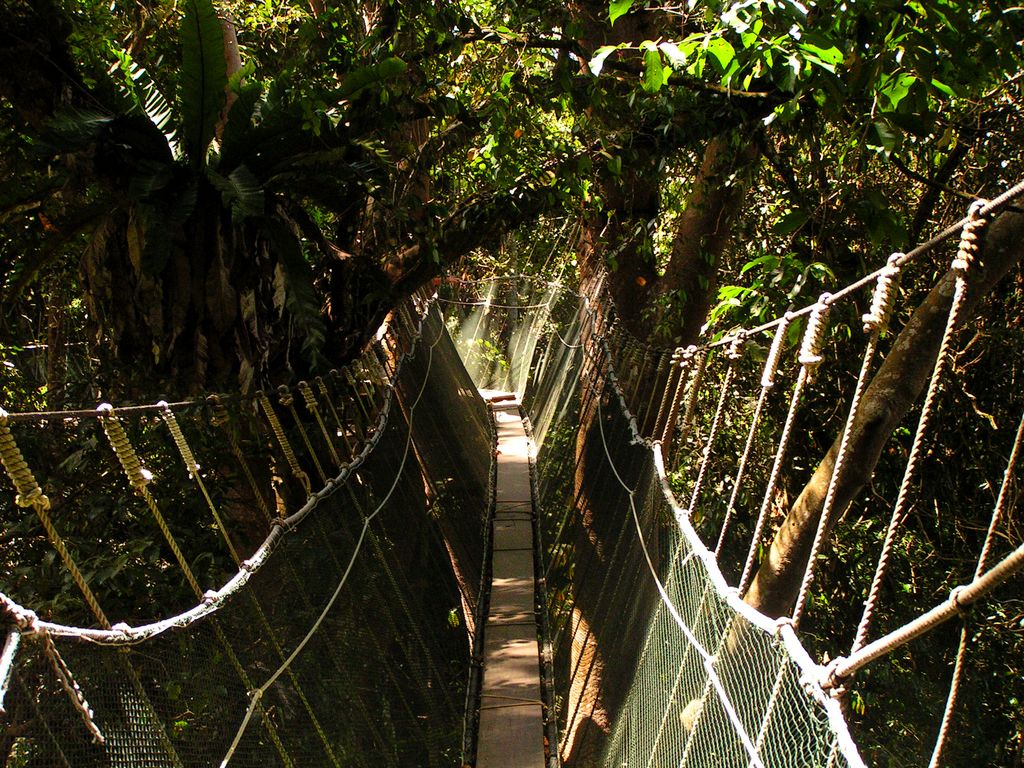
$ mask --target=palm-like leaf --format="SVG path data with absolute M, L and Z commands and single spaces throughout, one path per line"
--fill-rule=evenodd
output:
M 183 54 L 178 93 L 185 152 L 194 168 L 205 165 L 208 148 L 213 138 L 217 121 L 225 103 L 225 88 L 227 84 L 227 67 L 224 57 L 224 43 L 222 29 L 211 0 L 188 0 L 180 32 Z

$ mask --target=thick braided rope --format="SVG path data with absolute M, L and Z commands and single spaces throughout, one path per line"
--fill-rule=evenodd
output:
M 741 455 L 731 492 L 714 552 L 717 559 L 720 554 L 734 510 L 758 428 L 762 411 L 768 395 L 775 383 L 775 378 L 782 351 L 783 342 L 791 317 L 787 314 L 777 328 L 763 371 L 759 396 L 751 421 L 744 449 Z
M 697 476 L 693 486 L 687 512 L 688 517 L 692 516 L 692 511 L 697 503 L 710 460 L 714 442 L 720 428 L 726 400 L 731 391 L 732 383 L 736 370 L 736 364 L 742 357 L 742 350 L 746 340 L 745 331 L 740 331 L 733 340 L 726 353 L 728 363 L 715 412 L 702 454 Z
M 176 559 L 186 579 L 198 599 L 202 599 L 203 592 L 195 576 L 148 487 L 152 477 L 151 473 L 143 467 L 137 453 L 114 410 L 110 404 L 101 404 L 97 410 L 103 429 L 133 489 L 144 500 Z
M 670 402 L 670 408 L 663 424 L 655 425 L 655 430 L 661 430 L 654 435 L 664 443 L 668 441 L 676 421 L 686 385 L 690 378 L 691 372 L 694 367 L 695 354 L 697 350 L 696 346 L 691 345 L 684 350 L 680 359 L 678 367 L 678 373 L 675 378 L 674 389 Z
M 285 385 L 280 385 L 277 390 L 279 403 L 283 406 L 288 409 L 299 432 L 300 436 L 315 467 L 318 475 L 322 484 L 326 484 L 328 479 L 309 438 L 308 434 L 303 423 L 300 419 L 294 403 L 294 397 L 290 389 Z
M 889 257 L 886 267 L 879 276 L 873 294 L 870 309 L 862 318 L 864 329 L 869 335 L 845 424 L 820 515 L 792 616 L 794 627 L 798 625 L 806 605 L 818 555 L 822 547 L 835 502 L 838 485 L 846 460 L 853 428 L 877 350 L 879 337 L 886 329 L 895 303 L 897 281 L 900 273 L 899 262 L 903 254 L 895 253 Z
M 232 541 L 199 471 L 200 467 L 183 433 L 175 415 L 165 400 L 157 405 L 162 405 L 161 416 L 169 431 L 190 476 L 198 487 L 210 511 L 216 526 L 222 537 L 236 566 L 241 563 L 240 557 Z
M 312 494 L 310 481 L 308 475 L 301 469 L 294 451 L 274 410 L 265 392 L 261 390 L 256 393 L 257 400 L 264 412 L 267 420 L 284 455 L 294 477 L 299 481 L 308 497 Z
M 975 201 L 970 208 L 957 254 L 951 266 L 955 273 L 954 292 L 946 324 L 934 366 L 896 502 L 887 529 L 885 538 L 853 645 L 851 654 L 863 647 L 867 640 L 871 622 L 895 539 L 896 532 L 907 511 L 910 485 L 917 469 L 925 434 L 930 422 L 941 379 L 947 366 L 954 333 L 956 329 L 967 288 L 967 273 L 978 251 L 979 230 L 987 221 L 979 216 L 984 201 Z
M 297 386 L 304 400 L 307 409 L 314 417 L 319 427 L 333 461 L 336 468 L 341 468 L 342 463 L 321 414 L 311 387 L 306 381 L 300 381 Z
M 703 350 L 699 356 L 697 365 L 694 369 L 688 385 L 686 402 L 681 423 L 678 440 L 681 444 L 687 439 L 693 424 L 697 409 L 701 387 L 710 355 L 710 350 Z M 699 350 L 694 346 L 692 354 L 697 355 Z
M 1014 442 L 994 509 L 974 574 L 974 580 L 979 579 L 985 572 L 995 537 L 995 533 L 1005 517 L 1007 501 L 1009 495 L 1007 490 L 1012 484 L 1024 436 L 1024 414 L 1021 415 Z M 969 628 L 965 619 L 962 626 L 948 695 L 936 741 L 928 768 L 938 768 L 950 730 L 964 673 Z
M 820 297 L 808 320 L 798 358 L 801 368 L 791 394 L 789 406 L 759 511 L 740 582 L 739 591 L 741 595 L 746 591 L 753 572 L 753 568 L 767 516 L 768 509 L 774 496 L 782 466 L 791 436 L 796 414 L 805 388 L 823 359 L 821 351 L 824 341 L 830 294 L 824 293 Z
M 655 419 L 656 428 L 665 423 L 664 418 L 672 392 L 671 379 L 671 374 L 669 380 L 663 390 L 660 404 Z M 683 350 L 680 346 L 673 350 L 669 356 L 668 364 L 670 373 L 675 373 L 682 356 Z M 660 369 L 658 379 L 660 381 L 661 373 Z M 662 363 L 666 359 L 662 357 Z
M 18 506 L 23 507 L 31 506 L 36 513 L 52 545 L 57 552 L 90 609 L 102 628 L 109 629 L 111 625 L 94 594 L 55 526 L 49 513 L 50 505 L 49 499 L 43 492 L 23 457 L 8 426 L 8 413 L 0 408 L 0 459 L 16 491 L 15 501 Z

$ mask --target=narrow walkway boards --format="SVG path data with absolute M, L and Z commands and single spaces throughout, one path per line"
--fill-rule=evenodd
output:
M 529 467 L 529 440 L 525 432 L 517 400 L 490 392 L 484 393 L 492 403 L 498 441 L 496 499 L 493 527 L 492 576 L 489 612 L 484 630 L 484 655 L 476 767 L 481 768 L 543 768 L 545 762 L 543 713 L 535 609 L 534 518 Z

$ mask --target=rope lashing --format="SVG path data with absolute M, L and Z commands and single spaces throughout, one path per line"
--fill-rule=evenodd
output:
M 783 344 L 788 327 L 793 318 L 791 313 L 786 312 L 778 326 L 768 353 L 761 380 L 761 388 L 766 389 L 773 387 L 782 352 Z
M 820 353 L 823 345 L 825 332 L 827 328 L 826 322 L 831 294 L 823 293 L 814 307 L 808 321 L 798 359 L 801 365 L 808 370 L 808 375 L 812 374 L 824 359 Z
M 75 680 L 69 668 L 57 649 L 49 632 L 39 626 L 39 620 L 36 613 L 19 605 L 0 592 L 0 608 L 15 627 L 7 636 L 0 659 L 0 714 L 4 714 L 3 701 L 14 670 L 14 660 L 22 635 L 37 639 L 41 642 L 44 654 L 50 663 L 57 678 L 66 692 L 73 707 L 78 712 L 95 743 L 101 744 L 105 743 L 105 738 L 95 722 L 94 713 L 79 685 Z
M 279 403 L 288 409 L 298 430 L 308 455 L 311 459 L 323 484 L 327 484 L 327 476 L 312 445 L 303 423 L 300 419 L 295 404 L 294 397 L 289 387 L 285 385 L 280 385 L 277 390 Z
M 115 413 L 112 405 L 104 403 L 96 409 L 104 431 L 131 485 L 138 495 L 143 498 L 168 544 L 186 579 L 196 596 L 201 599 L 203 592 L 188 562 L 175 539 L 148 486 L 152 479 L 152 473 L 144 468 L 120 420 Z
M 978 199 L 974 201 L 969 208 L 967 219 L 963 227 L 957 254 L 951 265 L 952 270 L 962 273 L 966 273 L 976 261 L 979 253 L 981 236 L 989 220 L 980 213 L 988 201 Z
M 880 333 L 885 330 L 888 325 L 893 309 L 901 270 L 899 265 L 905 254 L 898 252 L 889 256 L 886 265 L 879 274 L 873 291 L 871 304 L 867 313 L 862 316 L 862 320 L 865 333 Z
M 106 629 L 111 626 L 96 597 L 56 528 L 49 513 L 50 507 L 50 500 L 43 492 L 17 445 L 8 425 L 8 413 L 0 408 L 0 459 L 16 491 L 15 503 L 21 507 L 32 507 L 44 528 L 50 541 L 82 595 L 86 603 L 101 626 Z
M 307 497 L 312 495 L 310 480 L 308 476 L 301 468 L 299 462 L 269 399 L 263 390 L 259 390 L 256 394 L 257 400 L 261 407 L 291 470 L 292 474 L 301 485 Z

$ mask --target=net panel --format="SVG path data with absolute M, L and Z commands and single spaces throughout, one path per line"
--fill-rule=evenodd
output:
M 481 558 L 481 532 L 490 475 L 490 448 L 485 409 L 466 379 L 437 310 L 419 302 L 380 341 L 382 345 L 345 376 L 347 400 L 321 406 L 334 429 L 323 431 L 312 414 L 273 402 L 294 457 L 288 457 L 271 429 L 261 433 L 241 428 L 248 416 L 236 407 L 230 414 L 253 486 L 240 465 L 205 457 L 203 439 L 182 410 L 183 424 L 201 458 L 240 484 L 226 490 L 206 475 L 216 501 L 260 493 L 272 518 L 304 495 L 302 473 L 316 486 L 334 459 L 327 442 L 349 468 L 300 511 L 275 526 L 268 541 L 217 596 L 177 618 L 124 634 L 47 625 L 57 655 L 47 651 L 44 635 L 24 634 L 6 704 L 3 754 L 5 766 L 202 766 L 459 765 L 462 736 L 464 686 L 470 664 L 466 612 L 474 610 Z M 87 701 L 104 743 L 96 743 L 55 673 L 53 659 L 60 658 Z M 147 465 L 172 467 L 172 452 L 141 425 L 124 418 Z M 187 497 L 185 482 L 153 492 L 169 510 L 164 494 Z M 39 452 L 26 430 L 20 432 L 29 459 Z M 164 577 L 177 583 L 181 575 L 167 562 Z M 193 499 L 187 509 L 198 517 L 203 504 Z M 346 444 L 362 451 L 354 456 L 340 454 Z M 203 588 L 215 573 L 203 573 Z

